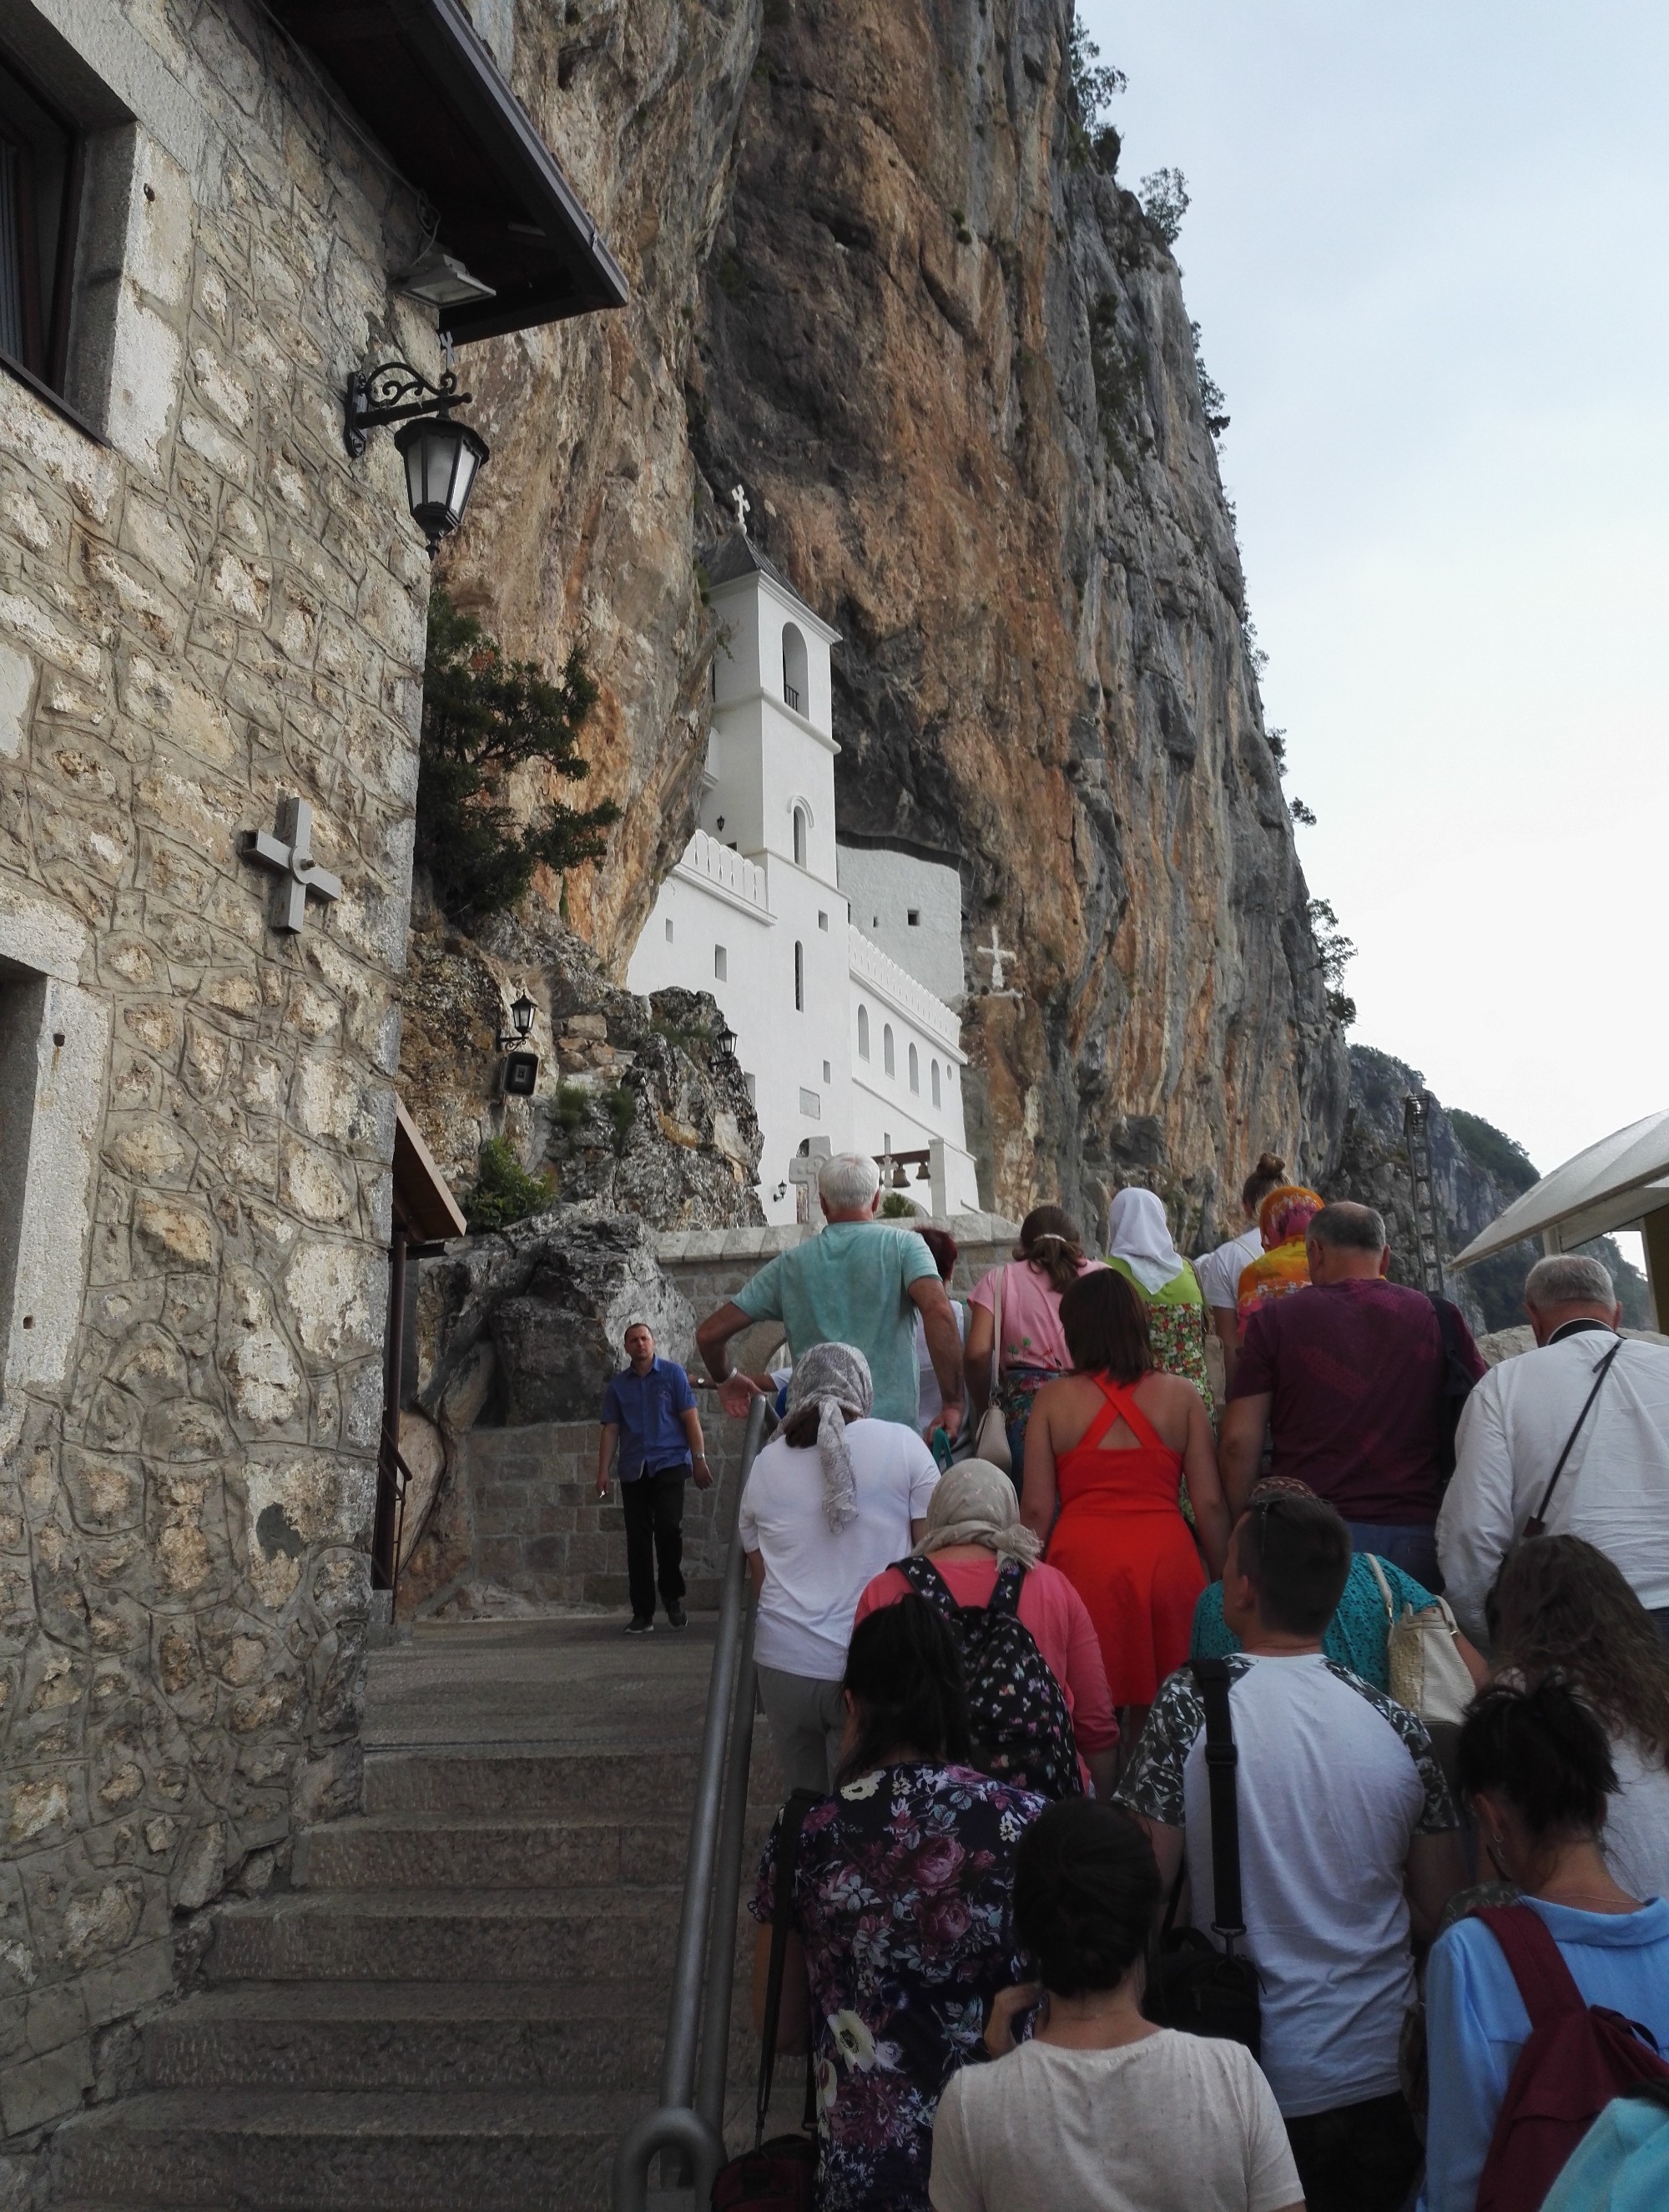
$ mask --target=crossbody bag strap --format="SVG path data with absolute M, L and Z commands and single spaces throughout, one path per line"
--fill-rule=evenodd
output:
M 1193 1670 L 1205 1710 L 1205 1746 L 1211 1819 L 1214 1907 L 1212 1931 L 1223 1936 L 1231 1956 L 1235 1940 L 1246 1935 L 1241 1898 L 1236 1784 L 1237 1749 L 1233 1738 L 1228 1667 L 1221 1658 L 1194 1662 Z
M 1622 1347 L 1623 1340 L 1619 1335 L 1593 1371 L 1594 1380 L 1545 1487 L 1538 1510 L 1526 1524 L 1524 1533 L 1527 1539 L 1543 1534 L 1550 1502 L 1571 1451 L 1611 1367 Z
M 1005 1262 L 998 1271 L 993 1297 L 993 1328 L 988 1405 L 996 1405 L 999 1374 L 1004 1287 L 1009 1264 Z
M 1377 1558 L 1369 1552 L 1363 1554 L 1378 1585 L 1386 1609 L 1389 1626 L 1395 1626 L 1397 1616 L 1394 1597 Z
M 762 2145 L 772 2092 L 788 1940 L 792 1927 L 794 1879 L 802 1827 L 808 1811 L 820 1801 L 817 1793 L 796 1790 L 783 1807 L 774 1863 L 774 1913 L 762 2036 L 763 2045 L 756 2104 L 756 2151 Z M 812 2071 L 812 2058 L 807 2051 L 808 2075 Z

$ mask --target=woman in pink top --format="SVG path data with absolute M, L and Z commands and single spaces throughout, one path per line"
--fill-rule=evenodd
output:
M 970 1293 L 965 1364 L 974 1431 L 991 1401 L 992 1357 L 999 1283 L 1001 1327 L 996 1398 L 1005 1420 L 1015 1486 L 1021 1485 L 1027 1424 L 1035 1391 L 1072 1366 L 1059 1319 L 1060 1297 L 1082 1274 L 1105 1264 L 1085 1257 L 1076 1222 L 1059 1206 L 1044 1205 L 1027 1214 L 1011 1261 L 986 1273 Z
M 1041 1540 L 1021 1522 L 1012 1482 L 1000 1469 L 977 1459 L 955 1465 L 942 1476 L 933 1492 L 916 1556 L 929 1556 L 961 1606 L 983 1606 L 990 1601 L 1002 1564 L 1015 1559 L 1026 1567 L 1017 1608 L 1019 1620 L 1031 1635 L 1060 1686 L 1070 1713 L 1086 1788 L 1108 1796 L 1117 1777 L 1119 1731 L 1098 1639 L 1084 1603 L 1062 1572 L 1040 1562 Z M 910 1585 L 897 1566 L 890 1566 L 869 1581 L 859 1599 L 853 1623 L 909 1594 Z

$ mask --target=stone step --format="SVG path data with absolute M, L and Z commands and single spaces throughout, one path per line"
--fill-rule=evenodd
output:
M 205 1968 L 211 1981 L 347 1981 L 531 1979 L 599 1980 L 616 1975 L 651 1978 L 670 1972 L 681 1899 L 677 1887 L 580 1892 L 547 1891 L 301 1892 L 228 1907 L 218 1915 Z
M 562 1813 L 582 1807 L 593 1815 L 634 1814 L 653 1818 L 669 1812 L 686 1819 L 694 1792 L 696 1753 L 687 1739 L 621 1749 L 504 1750 L 452 1753 L 422 1747 L 369 1753 L 366 1758 L 363 1809 L 368 1814 L 408 1812 L 447 1813 L 466 1806 L 478 1817 Z
M 331 2091 L 637 2090 L 653 2101 L 671 1978 L 594 1982 L 235 1984 L 195 1996 L 149 2023 L 143 2035 L 143 2079 L 153 2089 L 265 2089 Z
M 463 2196 L 503 2212 L 591 2212 L 609 2203 L 614 2150 L 622 2130 L 644 2108 L 642 2095 L 461 2091 L 446 2094 L 170 2090 L 142 2094 L 67 2122 L 57 2133 L 52 2149 L 54 2203 L 77 2197 L 129 2208 L 253 2212 L 455 2212 Z
M 428 1812 L 400 1812 L 350 1819 L 306 1832 L 298 1843 L 292 1877 L 295 1887 L 313 1890 L 586 1888 L 679 1883 L 683 1880 L 688 1847 L 688 1821 L 538 1815 L 476 1819 Z

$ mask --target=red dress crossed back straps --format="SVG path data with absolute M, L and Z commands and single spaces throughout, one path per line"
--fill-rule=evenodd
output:
M 1092 1376 L 1107 1401 L 1078 1443 L 1056 1461 L 1056 1479 L 1060 1510 L 1045 1554 L 1076 1586 L 1095 1626 L 1114 1705 L 1150 1705 L 1162 1680 L 1187 1660 L 1195 1604 L 1207 1582 L 1197 1547 L 1178 1504 L 1181 1455 L 1166 1445 L 1135 1401 L 1131 1387 L 1114 1384 L 1103 1374 Z M 1103 1448 L 1102 1441 L 1121 1416 L 1138 1441 L 1132 1447 Z

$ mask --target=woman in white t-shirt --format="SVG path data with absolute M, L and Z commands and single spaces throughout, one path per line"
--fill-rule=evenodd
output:
M 1302 2189 L 1278 2106 L 1256 2062 L 1241 2044 L 1201 2039 L 1153 2026 L 1140 2013 L 1149 1936 L 1162 1885 L 1150 1844 L 1136 1821 L 1115 1807 L 1074 1798 L 1050 1807 L 1025 1831 L 1016 1857 L 1013 1913 L 1017 1940 L 1035 1960 L 1040 1979 L 998 1996 L 985 2039 L 997 2063 L 964 2068 L 946 2084 L 935 2121 L 930 2197 L 936 2212 L 1001 2212 L 1034 2204 L 1055 2212 L 1302 2212 Z M 1042 1999 L 1030 2040 L 1012 2044 L 1017 2016 Z
M 865 1355 L 850 1345 L 823 1343 L 809 1347 L 793 1367 L 782 1431 L 757 1455 L 741 1498 L 738 1524 L 758 1604 L 755 1651 L 761 1696 L 787 1790 L 830 1790 L 839 1762 L 845 1719 L 841 1686 L 858 1601 L 868 1582 L 919 1542 L 938 1470 L 931 1451 L 911 1427 L 872 1418 L 873 1387 Z
M 1561 1673 L 1595 1712 L 1606 1731 L 1619 1787 L 1609 1798 L 1601 1844 L 1614 1880 L 1641 1899 L 1669 1896 L 1669 1647 L 1617 1565 L 1594 1546 L 1574 1534 L 1557 1534 L 1527 1540 L 1508 1559 L 1487 1602 L 1496 1674 L 1532 1686 L 1548 1674 Z

